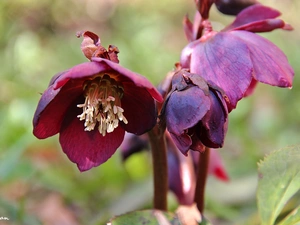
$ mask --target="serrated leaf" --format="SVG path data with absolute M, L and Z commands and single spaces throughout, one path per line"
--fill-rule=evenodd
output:
M 259 178 L 257 192 L 258 208 L 261 219 L 261 225 L 273 225 L 276 219 L 285 205 L 292 196 L 299 190 L 300 186 L 300 146 L 293 146 L 289 147 L 283 148 L 272 153 L 265 158 L 259 165 Z
M 132 212 L 119 216 L 116 217 L 110 220 L 110 222 L 106 224 L 108 225 L 127 225 L 131 224 L 156 225 L 182 225 L 177 216 L 173 213 L 156 210 L 152 209 L 154 210 L 148 210 L 136 211 Z
M 300 225 L 300 206 L 299 206 L 295 209 L 284 218 L 278 225 Z

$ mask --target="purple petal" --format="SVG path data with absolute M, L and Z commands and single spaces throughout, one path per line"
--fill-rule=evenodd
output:
M 123 83 L 124 91 L 124 95 L 121 101 L 124 111 L 124 115 L 128 121 L 128 124 L 122 123 L 123 128 L 128 132 L 133 133 L 139 135 L 144 133 L 150 130 L 156 123 L 157 113 L 154 100 L 150 94 L 145 88 L 137 87 L 134 83 L 130 82 Z
M 202 119 L 200 125 L 201 132 L 200 133 L 200 139 L 205 146 L 212 148 L 218 148 L 223 146 L 224 141 L 227 130 L 227 118 L 228 114 L 226 105 L 224 101 L 222 101 L 222 97 L 216 93 L 216 94 L 212 91 L 210 91 L 211 108 L 210 109 L 205 115 Z
M 253 32 L 269 32 L 275 29 L 281 28 L 285 29 L 285 23 L 283 20 L 279 19 L 269 19 L 267 20 L 259 21 L 243 25 L 233 29 L 231 30 L 241 30 Z
M 252 79 L 253 66 L 250 57 L 250 53 L 247 45 L 243 41 L 227 32 L 220 32 L 205 42 L 199 42 L 194 48 L 194 50 L 191 56 L 191 65 L 190 69 L 192 73 L 198 74 L 208 81 L 213 83 L 222 89 L 226 94 L 230 102 L 228 106 L 229 111 L 236 107 L 237 102 L 241 99 L 248 88 Z
M 253 78 L 252 79 L 252 80 L 247 90 L 244 95 L 244 97 L 246 97 L 252 94 L 253 93 L 256 86 L 258 82 L 258 81 Z
M 170 96 L 167 103 L 165 112 L 166 124 L 169 131 L 174 134 L 179 135 L 183 134 L 185 130 L 192 127 L 198 123 L 208 111 L 210 107 L 210 100 L 201 89 L 196 86 L 191 86 L 183 91 L 174 91 Z
M 174 134 L 171 132 L 169 132 L 172 139 L 175 144 L 180 151 L 186 156 L 188 155 L 188 151 L 190 150 L 190 146 L 192 145 L 192 138 L 185 132 L 179 135 L 178 134 Z
M 195 46 L 197 46 L 199 43 L 199 41 L 195 41 L 190 43 L 182 50 L 180 59 L 180 63 L 183 69 L 184 68 L 190 68 L 191 56 L 194 50 Z
M 170 190 L 174 192 L 180 204 L 188 205 L 192 204 L 194 199 L 195 183 L 195 172 L 192 159 L 190 155 L 188 156 L 184 156 L 179 152 L 169 135 L 167 135 L 168 157 L 168 174 L 169 186 Z
M 269 84 L 274 86 L 285 87 L 291 87 L 293 79 L 294 73 L 293 69 L 290 65 L 286 56 L 278 47 L 268 40 L 258 35 L 244 31 L 232 31 L 230 33 L 244 41 L 248 45 L 250 52 L 251 59 L 254 67 L 253 77 L 257 80 L 263 83 Z
M 187 133 L 187 129 L 191 128 L 197 124 L 203 117 L 207 112 L 210 107 L 210 101 L 203 91 L 196 86 L 193 86 L 188 88 L 183 91 L 174 91 L 170 96 L 167 103 L 165 110 L 166 126 L 179 150 L 186 155 L 192 143 L 191 137 Z
M 148 137 L 146 134 L 138 136 L 131 133 L 126 132 L 125 135 L 124 139 L 122 143 L 119 148 L 121 152 L 122 158 L 123 162 L 124 161 L 133 154 L 139 152 L 143 150 L 149 150 Z
M 78 79 L 76 83 L 72 82 L 67 83 L 66 85 L 59 89 L 54 90 L 52 85 L 44 92 L 39 102 L 34 116 L 33 123 L 33 133 L 36 137 L 41 139 L 49 137 L 54 135 L 58 133 L 60 129 L 62 121 L 64 117 L 66 112 L 73 101 L 81 95 L 83 91 L 82 86 L 83 81 Z
M 115 152 L 122 142 L 124 137 L 125 132 L 123 128 L 119 126 L 111 133 L 108 133 L 103 137 L 96 128 L 92 131 L 84 131 L 84 122 L 79 120 L 76 116 L 82 113 L 82 110 L 77 107 L 76 105 L 84 101 L 84 99 L 80 97 L 79 101 L 73 102 L 72 107 L 70 107 L 65 117 L 61 127 L 59 140 L 62 148 L 64 152 L 72 162 L 76 163 L 80 171 L 85 171 L 97 166 L 103 163 L 109 159 Z
M 184 17 L 183 24 L 184 32 L 186 37 L 189 42 L 193 41 L 193 24 L 189 19 L 187 15 Z
M 239 13 L 233 23 L 222 30 L 226 31 L 234 29 L 239 29 L 239 27 L 252 23 L 269 19 L 272 19 L 277 17 L 281 15 L 282 14 L 278 11 L 272 8 L 265 6 L 261 4 L 255 4 L 255 5 L 248 7 L 244 10 Z

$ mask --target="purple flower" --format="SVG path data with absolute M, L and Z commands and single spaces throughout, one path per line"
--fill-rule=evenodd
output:
M 183 70 L 181 70 L 172 77 L 172 88 L 165 101 L 161 113 L 161 124 L 165 125 L 178 149 L 184 154 L 187 155 L 188 150 L 203 151 L 203 145 L 213 148 L 217 148 L 222 147 L 227 129 L 228 120 L 227 119 L 228 114 L 227 107 L 220 90 L 212 85 L 208 85 L 205 80 L 201 78 L 198 74 L 193 74 Z
M 112 156 L 123 140 L 126 131 L 136 134 L 141 134 L 151 129 L 156 123 L 157 115 L 155 103 L 154 99 L 158 101 L 162 101 L 162 97 L 151 83 L 144 77 L 120 66 L 116 61 L 115 48 L 110 47 L 108 52 L 104 51 L 96 35 L 92 36 L 93 32 L 85 33 L 84 43 L 88 42 L 88 38 L 94 37 L 91 43 L 95 44 L 94 54 L 86 54 L 88 50 L 88 45 L 82 46 L 84 52 L 92 61 L 77 65 L 53 77 L 48 87 L 42 95 L 36 110 L 33 121 L 33 132 L 36 137 L 41 139 L 46 138 L 59 133 L 59 141 L 64 152 L 72 162 L 76 163 L 80 171 L 88 170 L 105 162 Z M 107 59 L 101 58 L 106 53 Z
M 226 93 L 228 109 L 230 111 L 236 107 L 238 101 L 244 97 L 252 93 L 253 89 L 258 81 L 264 83 L 274 86 L 283 87 L 292 87 L 294 72 L 283 52 L 270 41 L 252 32 L 267 32 L 279 28 L 288 30 L 292 28 L 280 19 L 275 19 L 281 14 L 278 11 L 260 4 L 256 4 L 248 7 L 239 13 L 233 23 L 220 32 L 213 31 L 209 22 L 206 20 L 201 23 L 204 28 L 204 35 L 198 40 L 193 39 L 197 30 L 195 27 L 191 26 L 190 22 L 186 20 L 185 30 L 189 40 L 195 40 L 186 46 L 182 52 L 181 59 L 181 64 L 183 68 L 189 68 L 191 73 L 195 73 L 199 75 L 209 82 L 212 82 L 219 87 Z

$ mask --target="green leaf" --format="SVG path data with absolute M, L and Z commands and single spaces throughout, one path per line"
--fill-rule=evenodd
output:
M 133 224 L 154 225 L 182 225 L 177 216 L 173 213 L 156 210 L 151 210 L 135 211 L 119 216 L 118 216 L 110 220 L 110 222 L 106 224 L 108 225 L 126 225 Z
M 275 151 L 266 157 L 263 161 L 259 163 L 259 178 L 257 192 L 258 208 L 261 219 L 261 225 L 273 225 L 276 219 L 282 210 L 285 205 L 294 194 L 299 190 L 300 186 L 300 146 L 291 146 L 293 147 L 288 147 Z
M 300 225 L 300 206 L 299 206 L 295 209 L 284 218 L 278 225 Z

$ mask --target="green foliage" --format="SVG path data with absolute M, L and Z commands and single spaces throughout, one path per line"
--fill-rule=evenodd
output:
M 169 225 L 182 225 L 178 218 L 175 214 L 158 210 L 145 210 L 143 211 L 137 211 L 125 214 L 121 216 L 116 217 L 110 221 L 107 225 L 123 225 L 134 224 L 155 225 L 160 225 L 164 224 Z
M 259 179 L 257 193 L 258 207 L 262 225 L 271 225 L 275 224 L 277 218 L 287 203 L 300 189 L 300 146 L 295 146 L 293 147 L 287 147 L 271 153 L 263 161 L 259 163 Z M 292 212 L 279 224 L 284 225 L 295 225 L 300 223 L 300 213 L 299 207 Z
M 125 214 L 124 215 L 118 216 L 110 220 L 110 222 L 106 224 L 109 225 L 123 225 L 133 224 L 154 225 L 187 225 L 179 219 L 178 215 L 174 213 L 161 211 L 159 210 L 143 210 L 141 211 L 136 211 Z M 202 217 L 202 221 L 198 224 L 201 225 L 212 225 L 209 221 Z

